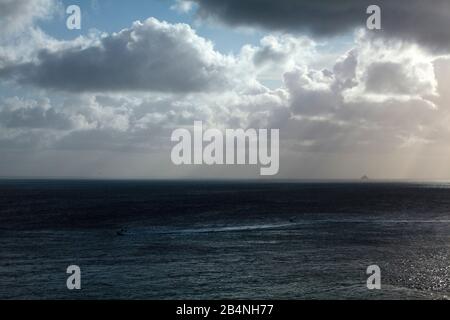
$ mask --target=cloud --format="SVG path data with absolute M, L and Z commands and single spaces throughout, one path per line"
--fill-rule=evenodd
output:
M 59 131 L 49 136 L 48 132 L 36 133 L 34 139 L 40 135 L 44 141 L 40 145 L 51 145 L 61 149 L 150 150 L 167 147 L 167 138 L 173 129 L 180 126 L 189 127 L 196 120 L 201 120 L 209 127 L 222 128 L 279 128 L 286 150 L 341 152 L 345 150 L 361 151 L 368 148 L 393 149 L 403 146 L 409 148 L 421 143 L 432 144 L 438 135 L 429 131 L 443 116 L 441 94 L 436 77 L 434 58 L 421 51 L 414 45 L 393 45 L 389 42 L 381 43 L 363 35 L 356 41 L 356 47 L 337 59 L 330 69 L 316 69 L 310 65 L 310 56 L 315 52 L 316 44 L 307 38 L 288 35 L 271 35 L 263 38 L 258 46 L 245 46 L 224 70 L 224 78 L 238 71 L 248 76 L 240 86 L 224 86 L 222 92 L 194 91 L 181 95 L 173 86 L 165 92 L 132 92 L 102 88 L 101 92 L 86 93 L 57 91 L 47 92 L 54 97 L 43 103 L 16 98 L 11 100 L 15 106 L 3 107 L 1 126 L 11 132 L 15 130 L 32 130 L 39 128 L 49 131 Z M 285 79 L 278 88 L 270 89 L 256 83 L 256 79 L 268 71 Z M 64 56 L 72 50 L 70 46 L 55 49 Z M 255 85 L 248 86 L 249 80 L 253 80 Z
M 317 44 L 309 38 L 304 36 L 295 36 L 287 34 L 269 34 L 261 39 L 259 45 L 255 46 L 249 45 L 244 45 L 237 60 L 243 65 L 241 67 L 252 73 L 258 80 L 281 80 L 283 73 L 292 69 L 299 63 L 303 64 L 312 60 L 317 54 L 316 48 Z
M 58 6 L 56 0 L 0 0 L 0 28 L 2 31 L 2 37 L 11 36 L 11 33 L 17 33 L 31 26 L 36 20 L 48 18 L 54 13 Z
M 315 45 L 315 43 L 310 39 L 306 37 L 295 37 L 291 35 L 269 35 L 261 39 L 260 46 L 255 49 L 253 60 L 256 66 L 267 64 L 285 64 L 289 61 L 290 66 L 294 63 L 296 59 L 300 59 L 306 55 L 312 55 Z M 290 61 L 291 58 L 294 61 Z
M 171 10 L 175 10 L 177 12 L 181 14 L 185 13 L 189 13 L 193 8 L 195 4 L 195 2 L 187 0 L 175 0 L 175 4 L 170 7 Z
M 323 71 L 308 70 L 307 68 L 292 71 L 285 74 L 285 83 L 290 93 L 291 107 L 293 113 L 305 115 L 322 115 L 330 113 L 337 107 L 340 100 L 342 99 L 332 90 L 331 86 L 334 80 L 332 76 L 329 72 Z
M 300 172 L 305 172 L 302 157 L 306 155 L 313 166 L 321 162 L 337 168 L 349 164 L 323 160 L 350 157 L 354 154 L 366 160 L 375 154 L 400 154 L 405 157 L 408 153 L 438 151 L 445 147 L 450 137 L 448 126 L 450 119 L 450 91 L 447 87 L 450 65 L 448 57 L 439 57 L 413 42 L 422 43 L 420 32 L 412 38 L 403 33 L 397 37 L 411 42 L 377 37 L 371 32 L 356 32 L 353 45 L 317 40 L 314 35 L 331 35 L 349 31 L 365 22 L 364 10 L 357 23 L 353 20 L 334 25 L 346 16 L 337 6 L 353 12 L 356 4 L 351 0 L 327 7 L 328 15 L 343 14 L 329 23 L 319 22 L 311 12 L 323 14 L 323 4 L 328 2 L 296 2 L 287 7 L 288 1 L 273 2 L 257 1 L 256 7 L 272 6 L 273 12 L 258 24 L 272 30 L 286 30 L 292 33 L 272 32 L 263 36 L 259 44 L 245 45 L 234 55 L 225 55 L 216 50 L 211 41 L 201 37 L 188 25 L 166 23 L 153 18 L 135 23 L 129 28 L 109 35 L 97 33 L 67 41 L 53 39 L 37 28 L 0 48 L 0 76 L 3 80 L 0 107 L 0 173 L 13 169 L 10 161 L 22 161 L 25 169 L 45 163 L 64 163 L 60 171 L 95 170 L 110 165 L 110 172 L 134 173 L 133 161 L 139 162 L 140 173 L 152 171 L 162 175 L 172 174 L 169 160 L 170 134 L 175 127 L 191 127 L 195 120 L 202 120 L 206 127 L 225 128 L 280 128 L 281 155 L 291 163 L 293 171 L 284 176 L 291 177 Z M 200 0 L 198 15 L 220 17 L 214 10 L 215 1 L 203 4 Z M 254 25 L 244 9 L 239 19 L 227 23 Z M 223 1 L 224 11 L 251 3 Z M 288 11 L 286 21 L 265 21 L 277 18 L 279 8 Z M 307 174 L 321 174 L 325 168 L 317 165 L 316 171 Z M 312 31 L 312 36 L 296 33 L 304 30 Z M 81 160 L 79 164 L 65 165 L 74 159 Z M 304 9 L 294 14 L 297 3 Z M 149 158 L 159 159 L 160 163 L 155 160 L 151 169 Z M 221 12 L 220 19 L 224 20 L 229 13 Z M 14 157 L 20 150 L 24 152 L 20 158 Z M 273 81 L 269 87 L 264 86 L 266 80 Z M 350 50 L 336 59 L 346 48 Z
M 377 150 L 381 152 L 393 151 L 399 148 L 414 148 L 420 145 L 435 145 L 443 141 L 436 140 L 436 124 L 442 124 L 448 116 L 448 110 L 444 109 L 447 103 L 442 101 L 442 91 L 438 84 L 438 76 L 435 72 L 433 56 L 423 54 L 414 46 L 391 46 L 387 43 L 374 46 L 370 38 L 359 39 L 358 46 L 337 60 L 332 70 L 316 70 L 308 66 L 299 66 L 284 75 L 284 81 L 289 97 L 289 108 L 293 115 L 286 123 L 283 131 L 285 140 L 292 148 L 300 151 L 341 152 L 367 152 Z M 439 126 L 439 130 L 443 135 L 446 130 Z M 442 59 L 438 64 L 443 65 Z
M 101 37 L 95 44 L 73 46 L 59 50 L 41 50 L 34 61 L 6 66 L 0 72 L 0 76 L 12 78 L 23 84 L 29 84 L 40 87 L 74 92 L 125 91 L 192 92 L 218 90 L 231 86 L 235 78 L 228 71 L 233 63 L 233 58 L 222 55 L 214 50 L 212 43 L 196 35 L 195 31 L 185 24 L 171 24 L 151 18 L 143 22 L 135 22 L 132 27 L 113 34 Z
M 0 124 L 6 128 L 19 129 L 46 129 L 66 130 L 74 128 L 75 123 L 65 114 L 59 110 L 51 106 L 48 99 L 33 100 L 29 100 L 13 97 L 14 98 L 5 99 L 0 106 Z
M 381 39 L 373 39 L 367 32 L 362 32 L 357 39 L 355 48 L 350 57 L 345 58 L 350 60 L 345 69 L 353 75 L 352 84 L 348 84 L 347 88 L 343 91 L 344 98 L 349 101 L 355 101 L 359 100 L 383 102 L 393 99 L 405 101 L 411 99 L 418 99 L 423 98 L 431 103 L 431 96 L 437 95 L 437 82 L 433 63 L 435 56 L 415 44 L 408 44 L 389 41 Z
M 415 94 L 419 92 L 433 92 L 433 84 L 420 77 L 420 74 L 415 72 L 416 70 L 410 70 L 402 64 L 391 62 L 375 62 L 368 67 L 365 84 L 368 92 L 379 94 L 393 94 L 408 95 Z
M 306 0 L 281 0 L 277 1 L 267 0 L 195 0 L 199 6 L 198 16 L 204 19 L 217 19 L 230 25 L 259 27 L 269 30 L 292 32 L 307 32 L 320 36 L 331 36 L 352 31 L 356 28 L 365 28 L 367 16 L 366 10 L 369 5 L 376 4 L 382 8 L 382 31 L 375 34 L 385 37 L 417 42 L 437 50 L 450 49 L 450 2 L 446 0 L 436 0 L 431 3 L 423 0 L 380 0 L 375 2 L 368 0 L 347 0 L 343 1 L 327 0 L 312 1 Z

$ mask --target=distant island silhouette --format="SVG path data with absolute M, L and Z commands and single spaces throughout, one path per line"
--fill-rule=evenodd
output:
M 366 181 L 370 180 L 368 176 L 366 175 L 363 176 L 359 179 L 362 181 Z

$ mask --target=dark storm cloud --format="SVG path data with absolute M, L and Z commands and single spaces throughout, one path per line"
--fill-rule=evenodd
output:
M 327 36 L 341 34 L 358 27 L 365 27 L 367 17 L 366 10 L 369 5 L 377 4 L 382 8 L 382 30 L 377 33 L 379 35 L 415 41 L 434 49 L 450 49 L 450 1 L 444 0 L 425 1 L 421 0 L 321 0 L 217 0 L 193 0 L 199 4 L 198 15 L 203 18 L 215 18 L 231 25 L 262 27 L 266 29 L 293 32 L 309 32 L 321 36 Z

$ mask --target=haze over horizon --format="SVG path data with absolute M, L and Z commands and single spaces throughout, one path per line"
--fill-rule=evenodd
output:
M 0 177 L 187 179 L 260 179 L 258 166 L 174 166 L 170 160 L 171 134 L 175 128 L 190 128 L 195 121 L 203 121 L 208 128 L 275 128 L 280 130 L 280 171 L 273 179 L 358 179 L 364 175 L 372 179 L 450 180 L 450 88 L 450 1 L 437 0 L 431 5 L 422 0 L 376 1 L 347 0 L 345 11 L 328 0 L 318 2 L 287 0 L 276 1 L 200 0 L 136 0 L 128 3 L 92 0 L 0 0 L 0 170 Z M 366 7 L 376 3 L 382 8 L 382 30 L 366 30 Z M 67 30 L 65 9 L 72 4 L 80 5 L 82 15 L 82 30 Z

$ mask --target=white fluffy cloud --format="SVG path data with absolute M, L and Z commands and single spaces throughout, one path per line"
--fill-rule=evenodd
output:
M 285 74 L 285 84 L 288 90 L 290 99 L 290 108 L 294 116 L 289 122 L 287 131 L 292 143 L 303 150 L 314 150 L 338 152 L 347 149 L 354 151 L 371 149 L 384 150 L 393 150 L 400 147 L 410 147 L 437 142 L 430 137 L 435 126 L 442 121 L 442 113 L 447 113 L 446 106 L 438 98 L 442 93 L 438 87 L 439 83 L 435 72 L 434 57 L 421 52 L 415 45 L 405 46 L 392 46 L 388 41 L 382 45 L 367 38 L 360 38 L 357 46 L 337 61 L 332 71 L 328 70 L 316 70 L 303 66 Z
M 13 78 L 20 83 L 46 88 L 77 92 L 90 91 L 139 91 L 146 90 L 164 92 L 180 92 L 222 90 L 222 88 L 232 86 L 235 79 L 229 72 L 234 62 L 232 57 L 223 55 L 214 50 L 212 43 L 200 37 L 187 24 L 171 24 L 150 18 L 144 22 L 135 22 L 132 27 L 111 35 L 102 36 L 97 42 L 89 41 L 88 45 L 82 42 L 69 47 L 63 47 L 58 50 L 40 50 L 35 61 L 4 66 L 0 73 L 5 77 Z
M 357 47 L 358 62 L 354 69 L 356 85 L 346 90 L 345 94 L 345 98 L 349 100 L 369 100 L 381 102 L 387 101 L 391 99 L 404 100 L 426 98 L 437 94 L 437 83 L 433 64 L 434 56 L 426 52 L 417 45 L 374 39 L 365 33 L 361 33 L 356 43 Z

